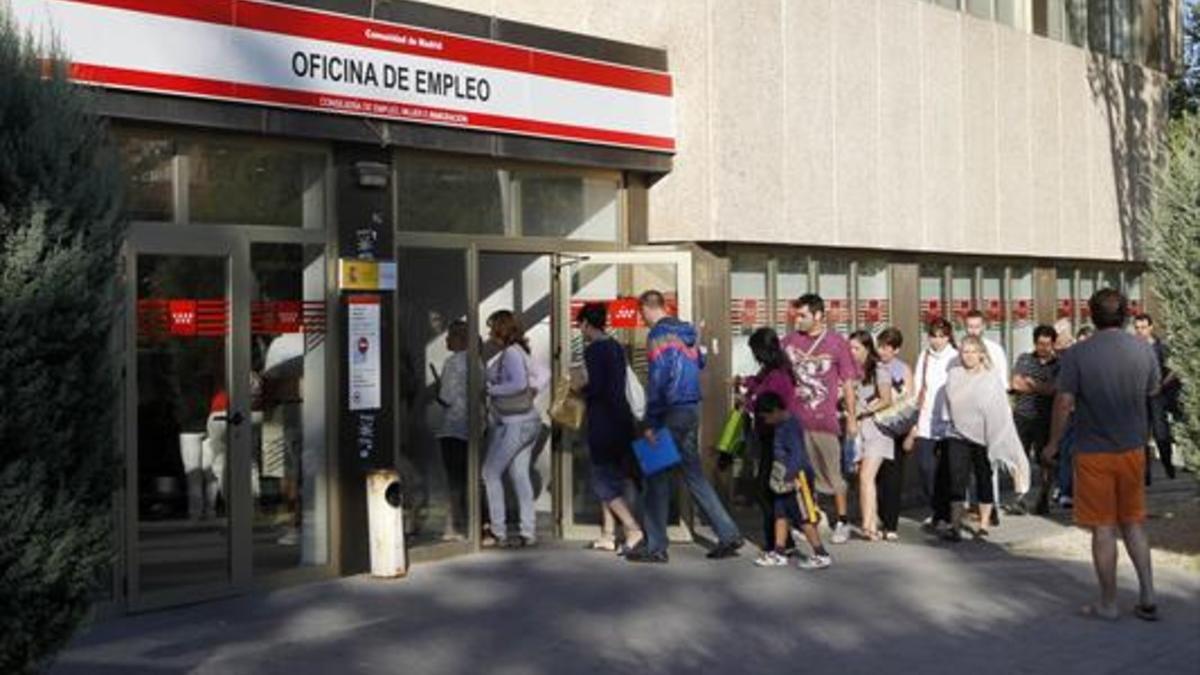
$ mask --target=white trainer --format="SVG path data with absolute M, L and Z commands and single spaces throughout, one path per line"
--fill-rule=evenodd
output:
M 839 522 L 834 529 L 831 539 L 831 542 L 835 544 L 844 544 L 849 541 L 851 534 L 851 528 L 849 524 L 845 522 Z
M 797 567 L 804 570 L 817 570 L 829 568 L 832 563 L 831 556 L 815 554 L 803 558 L 799 561 Z
M 765 553 L 758 557 L 753 563 L 759 567 L 780 567 L 788 565 L 787 557 L 773 550 Z

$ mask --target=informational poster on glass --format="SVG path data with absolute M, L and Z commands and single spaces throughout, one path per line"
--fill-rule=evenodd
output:
M 354 411 L 379 409 L 381 405 L 380 332 L 380 307 L 378 295 L 357 295 L 348 297 L 348 353 L 349 409 Z
M 1010 357 L 1014 362 L 1018 354 L 1033 351 L 1034 306 L 1032 269 L 1027 267 L 1012 267 L 1010 274 L 1010 330 L 1012 338 Z
M 749 348 L 749 336 L 759 327 L 768 325 L 771 319 L 767 299 L 767 258 L 760 256 L 738 256 L 734 261 L 731 276 L 730 320 L 732 339 L 732 375 L 751 375 L 758 371 L 758 367 Z
M 1004 275 L 1005 271 L 1003 267 L 984 267 L 982 271 L 982 285 L 981 289 L 982 303 L 980 310 L 984 313 L 985 323 L 985 336 L 1001 345 L 1006 344 L 1005 334 L 1007 330 L 1004 302 Z
M 819 264 L 818 291 L 824 300 L 827 326 L 843 334 L 848 334 L 852 327 L 852 316 L 850 302 L 850 279 L 848 262 L 841 260 L 821 260 Z

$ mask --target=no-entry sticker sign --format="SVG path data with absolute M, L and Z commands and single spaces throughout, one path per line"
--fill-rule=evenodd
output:
M 71 75 L 76 81 L 108 87 L 269 105 L 669 152 L 675 151 L 672 82 L 670 74 L 471 37 L 256 0 L 11 0 L 11 16 L 45 44 L 56 41 L 72 60 Z

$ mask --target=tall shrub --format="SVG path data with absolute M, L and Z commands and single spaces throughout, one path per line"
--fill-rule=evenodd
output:
M 112 510 L 116 460 L 114 412 L 118 397 L 109 337 L 115 316 L 116 264 L 122 225 L 119 218 L 117 166 L 103 121 L 88 112 L 87 94 L 68 82 L 62 59 L 43 59 L 33 43 L 19 34 L 0 6 L 0 673 L 36 670 L 64 645 L 88 614 L 90 604 L 104 588 L 114 556 Z
M 1159 299 L 1170 348 L 1169 364 L 1180 376 L 1183 383 L 1182 406 L 1185 418 L 1174 426 L 1174 433 L 1181 446 L 1184 461 L 1195 470 L 1200 468 L 1200 164 L 1200 114 L 1193 113 L 1184 115 L 1170 122 L 1163 146 L 1163 157 L 1153 177 L 1153 195 L 1147 232 L 1147 242 L 1156 293 Z

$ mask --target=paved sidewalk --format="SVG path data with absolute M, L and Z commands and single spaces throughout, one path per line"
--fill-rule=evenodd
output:
M 955 547 L 932 542 L 906 521 L 901 544 L 854 542 L 834 549 L 835 567 L 820 572 L 754 568 L 749 549 L 738 559 L 708 562 L 696 546 L 675 546 L 668 566 L 637 566 L 566 543 L 530 551 L 487 554 L 417 567 L 406 581 L 381 581 L 356 577 L 104 622 L 77 641 L 58 661 L 54 673 L 336 673 L 507 673 L 722 672 L 776 672 L 1051 673 L 1199 673 L 1200 664 L 1200 573 L 1168 568 L 1156 569 L 1164 621 L 1151 625 L 1126 614 L 1117 624 L 1081 619 L 1074 612 L 1095 593 L 1091 568 L 1086 562 L 1025 557 L 1012 554 L 1003 539 L 1028 539 L 1062 527 L 1046 519 L 1009 518 L 990 545 L 968 541 Z M 1132 569 L 1124 562 L 1121 571 L 1122 605 L 1128 608 L 1137 598 Z

